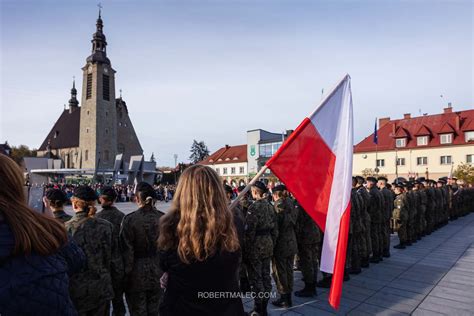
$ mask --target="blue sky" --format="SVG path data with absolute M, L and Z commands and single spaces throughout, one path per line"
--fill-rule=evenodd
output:
M 245 143 L 247 130 L 261 128 L 276 132 L 294 128 L 320 102 L 322 89 L 328 90 L 346 73 L 351 74 L 354 106 L 356 143 L 372 132 L 375 117 L 401 118 L 404 113 L 438 113 L 450 101 L 456 110 L 473 109 L 474 103 L 473 18 L 474 14 L 473 1 L 381 1 L 102 1 L 104 28 L 108 43 L 108 55 L 116 72 L 116 89 L 123 89 L 123 95 L 147 158 L 154 152 L 159 165 L 172 165 L 174 152 L 180 161 L 187 161 L 192 140 L 204 140 L 212 152 L 225 144 L 235 145 Z M 1 0 L 1 73 L 0 142 L 8 140 L 11 145 L 26 144 L 31 147 L 39 147 L 69 99 L 72 77 L 81 78 L 81 70 L 90 51 L 98 8 L 96 1 L 19 1 Z

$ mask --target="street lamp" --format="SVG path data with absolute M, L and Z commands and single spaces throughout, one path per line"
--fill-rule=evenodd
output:
M 176 172 L 177 163 L 178 155 L 176 154 L 173 155 L 174 159 L 175 163 L 174 162 L 175 166 L 174 179 L 176 185 L 177 179 L 176 174 L 177 170 Z

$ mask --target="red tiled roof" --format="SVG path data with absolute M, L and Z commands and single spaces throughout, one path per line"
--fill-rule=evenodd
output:
M 208 165 L 217 164 L 234 163 L 243 162 L 247 162 L 247 144 L 243 145 L 231 146 L 226 145 L 226 146 L 221 148 L 212 154 L 204 160 L 199 163 L 201 164 Z
M 378 131 L 378 143 L 377 150 L 382 151 L 395 150 L 395 139 L 399 137 L 407 137 L 406 148 L 437 147 L 443 146 L 473 144 L 465 142 L 464 132 L 470 131 L 474 131 L 474 110 L 470 110 L 455 112 L 451 112 L 448 110 L 443 113 L 434 115 L 428 115 L 417 117 L 394 120 L 391 120 L 380 127 Z M 353 147 L 355 153 L 376 151 L 376 146 L 373 142 L 373 133 Z M 444 133 L 453 133 L 452 144 L 440 144 L 440 135 L 438 135 Z M 416 136 L 430 136 L 427 146 L 417 146 L 417 141 Z

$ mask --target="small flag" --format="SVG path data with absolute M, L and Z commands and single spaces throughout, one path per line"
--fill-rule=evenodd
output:
M 352 101 L 350 82 L 350 76 L 346 75 L 331 93 L 330 92 L 312 114 L 302 122 L 275 154 L 266 164 L 273 172 L 287 187 L 306 211 L 324 232 L 321 262 L 320 270 L 333 274 L 331 286 L 328 299 L 331 306 L 338 310 L 342 293 L 342 288 L 348 237 L 350 214 L 350 202 L 352 178 L 353 124 Z
M 374 130 L 374 134 L 373 139 L 374 144 L 378 144 L 378 136 L 377 121 L 377 117 L 375 120 Z

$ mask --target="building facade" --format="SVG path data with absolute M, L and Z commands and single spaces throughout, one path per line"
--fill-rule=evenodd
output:
M 374 144 L 374 133 L 368 136 L 354 147 L 353 174 L 363 174 L 365 170 L 371 169 L 385 175 L 391 180 L 398 176 L 407 178 L 421 176 L 436 179 L 440 177 L 447 176 L 456 169 L 460 163 L 474 163 L 474 110 L 459 111 L 455 112 L 450 105 L 441 114 L 413 117 L 409 114 L 405 114 L 403 119 L 392 120 L 388 118 L 380 118 L 378 129 L 378 144 Z
M 243 145 L 231 146 L 227 145 L 221 148 L 199 163 L 209 166 L 214 169 L 221 177 L 224 181 L 235 186 L 245 185 L 248 181 L 248 172 L 247 149 L 247 145 Z
M 115 87 L 115 72 L 107 55 L 107 42 L 103 30 L 103 22 L 100 13 L 96 23 L 96 31 L 93 35 L 92 42 L 92 54 L 86 59 L 86 63 L 82 70 L 82 90 L 81 107 L 77 99 L 77 92 L 74 81 L 68 108 L 65 109 L 38 150 L 38 156 L 52 154 L 61 158 L 66 168 L 105 170 L 114 168 L 116 154 L 123 154 L 123 161 L 128 162 L 132 155 L 142 155 L 143 151 L 130 119 L 127 106 L 122 97 L 116 98 Z

